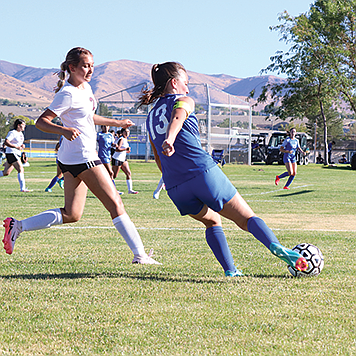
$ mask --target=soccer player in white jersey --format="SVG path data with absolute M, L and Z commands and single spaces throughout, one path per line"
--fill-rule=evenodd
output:
M 179 211 L 181 215 L 188 215 L 204 224 L 206 228 L 206 241 L 224 270 L 225 276 L 230 277 L 237 277 L 242 275 L 241 271 L 236 268 L 223 230 L 220 216 L 224 216 L 237 224 L 241 229 L 248 231 L 274 254 L 291 266 L 300 270 L 305 270 L 308 266 L 306 260 L 298 253 L 281 245 L 277 238 L 261 218 L 257 217 L 209 154 L 202 148 L 199 134 L 198 121 L 194 113 L 194 101 L 189 97 L 188 78 L 185 68 L 181 64 L 174 62 L 168 62 L 161 64 L 157 64 L 152 67 L 151 74 L 154 87 L 143 91 L 140 101 L 140 106 L 155 103 L 147 118 L 146 123 L 157 166 L 161 169 L 167 193 Z
M 114 225 L 134 254 L 133 263 L 148 264 L 158 264 L 151 256 L 146 254 L 140 236 L 125 210 L 121 199 L 111 180 L 109 173 L 102 164 L 96 152 L 96 136 L 95 125 L 106 125 L 126 128 L 134 124 L 129 120 L 118 120 L 105 118 L 95 114 L 97 104 L 89 84 L 94 70 L 94 62 L 91 52 L 81 47 L 76 47 L 69 51 L 58 75 L 60 80 L 57 85 L 56 94 L 53 101 L 48 108 L 39 118 L 36 123 L 36 127 L 45 132 L 58 134 L 64 137 L 58 152 L 58 163 L 64 175 L 64 188 L 65 204 L 63 208 L 51 209 L 20 221 L 10 217 L 4 220 L 5 233 L 3 241 L 6 253 L 12 254 L 15 242 L 21 232 L 47 228 L 59 224 L 76 222 L 80 219 L 83 213 L 88 188 L 99 199 L 110 214 Z M 51 122 L 57 116 L 61 118 L 63 126 L 57 125 Z M 66 82 L 66 73 L 70 75 Z
M 114 180 L 119 173 L 120 167 L 126 176 L 126 181 L 128 190 L 128 194 L 138 194 L 138 192 L 133 189 L 133 184 L 131 175 L 131 171 L 127 159 L 127 153 L 132 152 L 127 139 L 130 134 L 130 130 L 128 128 L 124 128 L 117 132 L 118 136 L 115 140 L 114 144 L 115 148 L 115 151 L 112 157 L 113 175 Z
M 25 121 L 21 119 L 16 119 L 14 123 L 13 128 L 7 135 L 5 141 L 6 151 L 5 149 L 6 159 L 5 166 L 3 171 L 0 171 L 0 177 L 8 176 L 15 167 L 18 173 L 18 179 L 20 186 L 20 192 L 31 192 L 26 187 L 24 174 L 24 170 L 23 165 L 21 161 L 21 150 L 25 149 L 24 142 L 24 137 L 23 132 L 26 126 Z

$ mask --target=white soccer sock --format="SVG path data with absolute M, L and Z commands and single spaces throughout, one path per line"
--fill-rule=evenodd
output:
M 155 191 L 155 193 L 159 193 L 162 189 L 164 185 L 164 182 L 162 176 Z
M 26 188 L 25 183 L 24 173 L 22 172 L 23 173 L 18 173 L 18 180 L 20 185 L 20 189 L 21 191 L 25 189 Z
M 61 211 L 58 207 L 57 209 L 51 209 L 43 212 L 39 214 L 23 220 L 21 221 L 22 225 L 22 231 L 28 231 L 39 230 L 47 228 L 49 228 L 54 225 L 59 225 L 63 223 L 63 220 Z
M 112 220 L 114 225 L 117 230 L 122 236 L 134 255 L 141 255 L 139 256 L 145 255 L 145 252 L 143 244 L 139 234 L 135 226 L 131 220 L 127 213 L 125 213 L 117 217 Z
M 132 181 L 133 180 L 130 179 L 126 180 L 126 181 L 129 193 L 131 190 L 132 192 Z

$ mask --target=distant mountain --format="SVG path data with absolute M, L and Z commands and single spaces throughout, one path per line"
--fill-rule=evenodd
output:
M 54 74 L 58 69 L 47 69 L 31 67 L 12 63 L 0 60 L 0 98 L 25 102 L 35 102 L 39 104 L 47 105 L 53 98 L 53 90 L 59 78 Z M 259 76 L 243 79 L 223 74 L 209 75 L 188 71 L 191 93 L 189 94 L 198 101 L 205 101 L 207 87 L 203 85 L 208 85 L 212 101 L 218 103 L 227 103 L 227 93 L 237 96 L 237 101 L 244 102 L 251 90 L 255 88 L 257 96 L 261 90 L 261 87 L 268 82 L 277 82 L 283 79 L 271 76 Z M 101 64 L 95 67 L 95 71 L 90 84 L 97 99 L 144 82 L 151 83 L 150 76 L 150 72 L 152 64 L 128 60 L 119 60 Z

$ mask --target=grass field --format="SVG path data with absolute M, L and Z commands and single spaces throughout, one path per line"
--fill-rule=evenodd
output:
M 160 175 L 153 163 L 130 161 L 135 187 L 141 194 L 122 196 L 127 211 L 139 230 L 147 250 L 154 248 L 156 258 L 163 266 L 140 266 L 131 264 L 132 256 L 130 250 L 112 226 L 110 216 L 96 198 L 89 193 L 84 214 L 80 222 L 40 231 L 24 232 L 17 241 L 14 253 L 9 257 L 2 248 L 0 256 L 0 355 L 244 355 L 356 355 L 356 291 L 356 213 L 355 172 L 345 167 L 329 168 L 313 165 L 298 167 L 299 171 L 289 192 L 273 185 L 275 175 L 284 171 L 283 167 L 259 165 L 249 166 L 225 165 L 223 170 L 258 215 L 266 221 L 283 244 L 290 247 L 302 242 L 309 242 L 318 246 L 324 254 L 325 266 L 320 276 L 314 278 L 296 279 L 291 277 L 284 263 L 272 255 L 251 235 L 236 228 L 231 222 L 224 220 L 223 224 L 235 261 L 247 276 L 239 278 L 224 278 L 222 270 L 207 246 L 203 227 L 188 217 L 181 217 L 163 190 L 160 200 L 151 199 Z M 21 194 L 15 173 L 0 179 L 1 221 L 9 215 L 21 220 L 46 209 L 63 206 L 63 192 L 57 185 L 50 194 L 43 191 L 55 173 L 54 160 L 32 160 L 25 170 L 26 183 L 33 193 Z M 127 191 L 122 172 L 117 180 L 118 189 Z

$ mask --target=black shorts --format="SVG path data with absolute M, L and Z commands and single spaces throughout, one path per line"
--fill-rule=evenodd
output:
M 61 169 L 62 173 L 69 172 L 74 176 L 72 177 L 76 177 L 81 173 L 86 170 L 102 164 L 101 160 L 89 161 L 85 163 L 72 165 L 62 164 L 58 159 L 57 161 L 58 165 Z
M 12 153 L 7 153 L 6 156 L 7 162 L 11 165 L 16 162 L 19 161 L 20 161 L 20 156 L 17 155 Z
M 126 161 L 128 160 L 126 158 L 125 161 L 120 161 L 113 158 L 112 159 L 112 166 L 119 166 L 119 167 Z

